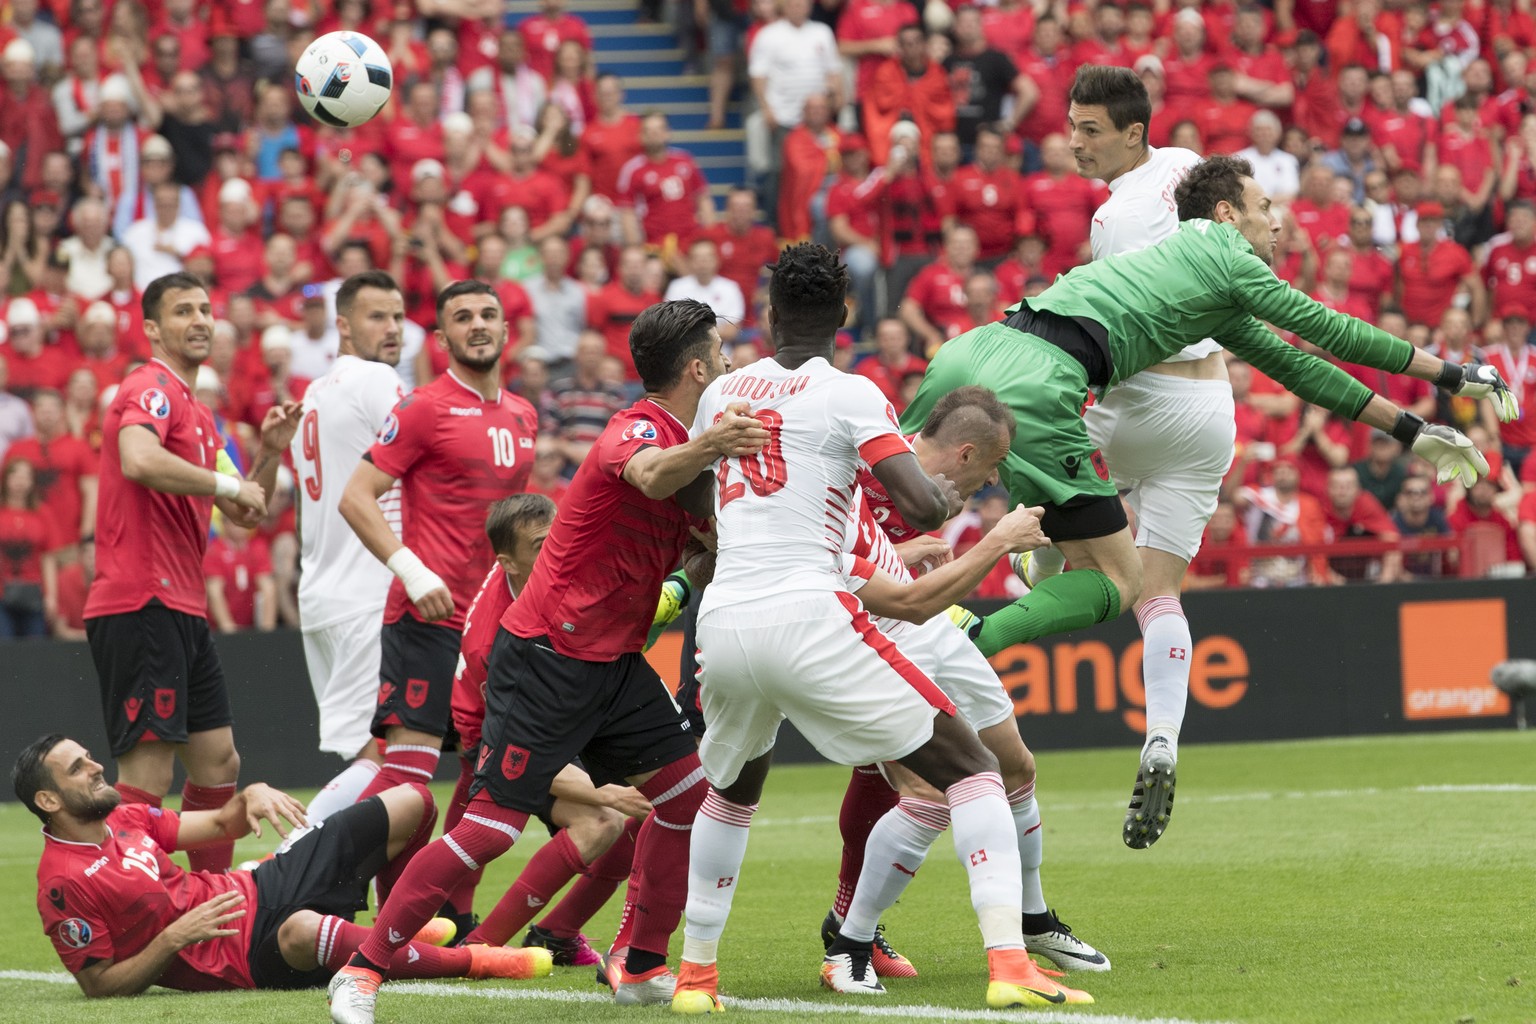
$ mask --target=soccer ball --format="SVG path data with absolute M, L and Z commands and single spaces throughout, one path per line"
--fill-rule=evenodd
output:
M 295 87 L 300 104 L 317 122 L 339 128 L 355 127 L 375 117 L 390 97 L 393 80 L 392 68 L 386 52 L 372 39 L 356 32 L 340 31 L 326 34 L 314 40 L 298 58 L 295 74 Z

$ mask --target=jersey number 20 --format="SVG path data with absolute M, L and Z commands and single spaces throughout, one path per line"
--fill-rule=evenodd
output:
M 721 460 L 717 472 L 717 486 L 719 493 L 719 508 L 722 509 L 733 500 L 744 495 L 748 485 L 759 498 L 769 496 L 784 487 L 787 479 L 787 467 L 782 453 L 781 438 L 782 416 L 771 409 L 752 413 L 763 425 L 769 434 L 769 440 L 761 452 L 756 455 Z M 745 479 L 732 483 L 728 481 L 733 463 Z

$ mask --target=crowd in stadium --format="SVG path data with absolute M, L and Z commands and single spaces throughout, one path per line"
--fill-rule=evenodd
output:
M 856 293 L 838 364 L 869 377 L 903 409 L 934 350 L 1087 258 L 1090 219 L 1107 190 L 1077 173 L 1066 133 L 1068 86 L 1082 63 L 1132 66 L 1153 98 L 1152 144 L 1245 156 L 1285 213 L 1277 274 L 1323 302 L 1460 363 L 1494 363 L 1519 393 L 1536 382 L 1528 345 L 1536 303 L 1536 28 L 1525 0 L 1276 0 L 1275 4 L 1018 0 L 981 7 L 879 0 L 679 3 L 681 47 L 710 79 L 710 127 L 747 115 L 749 179 L 717 196 L 662 114 L 626 106 L 622 80 L 599 71 L 586 25 L 557 0 L 507 30 L 500 5 L 479 0 L 276 0 L 205 5 L 188 0 L 8 0 L 0 30 L 0 455 L 1 634 L 83 638 L 81 613 L 91 577 L 101 413 L 124 374 L 147 357 L 139 290 L 158 275 L 185 268 L 211 283 L 219 330 L 196 384 L 237 467 L 247 466 L 262 416 L 326 371 L 337 350 L 333 294 L 342 278 L 376 266 L 402 282 L 411 324 L 399 373 L 408 388 L 441 374 L 447 358 L 431 340 L 436 291 L 467 276 L 494 284 L 513 329 L 503 379 L 543 417 L 530 488 L 556 498 L 609 417 L 640 392 L 626 337 L 636 314 L 664 297 L 707 301 L 738 367 L 760 357 L 764 269 L 782 241 L 812 238 L 840 246 Z M 1364 382 L 1428 419 L 1467 431 L 1494 469 L 1472 488 L 1442 487 L 1390 437 L 1311 408 L 1236 361 L 1237 454 L 1190 587 L 1389 581 L 1470 571 L 1536 571 L 1536 418 L 1499 424 L 1486 404 L 1439 394 L 1429 384 L 1351 368 Z M 259 531 L 222 525 L 206 560 L 211 619 L 219 630 L 297 625 L 292 475 Z M 294 101 L 291 65 L 311 38 L 342 27 L 378 38 L 395 68 L 395 96 L 381 117 L 348 132 L 311 124 Z M 946 533 L 959 552 L 1007 511 L 1006 494 L 987 491 Z M 1457 542 L 1330 557 L 1322 547 L 1344 537 L 1393 541 L 1425 534 Z M 1240 549 L 1259 542 L 1314 545 L 1307 558 L 1245 558 Z M 1003 563 L 978 596 L 1014 596 L 1018 583 Z

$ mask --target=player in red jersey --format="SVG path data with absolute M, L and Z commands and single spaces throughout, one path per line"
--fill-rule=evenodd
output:
M 559 966 L 593 966 L 602 960 L 579 932 L 590 916 L 603 906 L 630 872 L 636 831 L 651 805 L 630 786 L 595 787 L 586 772 L 573 763 L 561 770 L 539 815 L 553 839 L 538 849 L 483 924 L 460 927 L 466 943 L 504 945 L 576 875 L 581 877 L 541 924 L 531 928 L 523 945 L 548 948 Z M 462 817 L 473 781 L 485 709 L 484 689 L 489 659 L 501 618 L 525 586 L 555 515 L 556 505 L 542 494 L 519 494 L 495 503 L 487 516 L 486 530 L 497 559 L 468 612 L 453 691 L 453 721 L 461 742 L 459 782 L 445 817 L 445 831 L 451 831 Z M 469 919 L 475 889 L 482 872 L 467 875 L 448 900 L 456 922 Z
M 430 780 L 450 725 L 451 691 L 466 610 L 479 585 L 482 570 L 494 557 L 483 529 L 485 510 L 495 500 L 524 489 L 532 467 L 538 416 L 531 404 L 500 388 L 500 358 L 509 330 L 493 286 L 470 279 L 450 285 L 437 295 L 438 342 L 450 355 L 448 371 L 399 402 L 348 483 L 338 508 L 368 550 L 395 574 L 383 618 L 378 701 L 372 724 L 373 735 L 386 739 L 385 763 L 362 799 L 402 782 Z M 377 502 L 399 480 L 401 487 L 401 535 L 397 537 Z M 386 871 L 379 881 L 381 903 L 393 877 Z
M 643 399 L 614 417 L 579 468 L 526 586 L 502 620 L 489 663 L 486 717 L 475 787 L 461 822 L 413 859 L 378 919 L 375 934 L 331 983 L 331 1016 L 335 1024 L 372 1024 L 377 990 L 398 945 L 388 940 L 420 928 L 464 876 L 508 850 L 545 801 L 556 774 L 578 754 L 601 781 L 628 780 L 654 805 L 636 841 L 633 902 L 626 959 L 617 970 L 616 997 L 620 1003 L 666 1003 L 676 982 L 666 967 L 667 945 L 685 903 L 688 829 L 707 789 L 687 721 L 641 653 L 655 613 L 657 592 L 699 524 L 708 469 L 719 456 L 756 453 L 769 436 L 760 423 L 734 409 L 692 441 L 686 427 L 706 386 L 726 370 L 713 309 L 694 300 L 677 300 L 656 305 L 638 317 L 631 335 L 632 354 L 647 391 Z
M 43 821 L 44 850 L 38 868 L 37 904 L 43 926 L 62 962 L 88 997 L 130 996 L 155 985 L 192 991 L 319 987 L 369 932 L 350 920 L 366 903 L 366 878 L 402 852 L 432 806 L 431 792 L 420 783 L 398 787 L 336 815 L 328 828 L 312 830 L 289 850 L 247 872 L 184 871 L 167 855 L 254 832 L 259 838 L 263 819 L 280 833 L 306 820 L 300 802 L 259 782 L 245 788 L 218 809 L 178 813 L 139 803 L 128 804 L 105 782 L 102 766 L 77 742 L 54 733 L 31 744 L 19 757 L 13 773 L 16 796 Z M 400 977 L 531 977 L 549 973 L 551 960 L 545 951 L 482 948 L 440 949 L 415 940 L 400 952 Z
M 87 638 L 98 674 L 111 752 L 118 762 L 118 789 L 128 801 L 158 805 L 171 786 L 176 755 L 188 772 L 182 794 L 184 811 L 221 808 L 233 794 L 240 761 L 234 745 L 228 696 L 208 623 L 202 567 L 213 505 L 234 521 L 255 527 L 264 515 L 282 454 L 298 426 L 298 406 L 292 403 L 270 409 L 261 426 L 261 448 L 249 481 L 214 470 L 218 435 L 210 411 L 194 398 L 191 385 L 198 366 L 209 357 L 213 334 L 211 302 L 203 282 L 181 272 L 156 278 L 144 289 L 142 308 L 155 359 L 128 375 L 105 414 L 99 481 L 96 572 L 85 610 Z M 234 845 L 229 841 L 194 851 L 188 859 L 195 869 L 227 870 Z

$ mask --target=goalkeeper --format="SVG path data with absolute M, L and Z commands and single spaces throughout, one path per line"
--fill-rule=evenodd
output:
M 930 364 L 917 395 L 903 414 L 903 428 L 915 429 L 943 395 L 957 387 L 984 382 L 1014 412 L 1019 430 L 1000 472 L 1015 504 L 1046 507 L 1042 525 L 1075 569 L 1042 582 L 1025 598 L 983 620 L 971 616 L 965 626 L 988 656 L 1017 643 L 1115 618 L 1137 599 L 1142 568 L 1114 482 L 1090 439 L 1080 413 L 1091 391 L 1101 394 L 1116 383 L 1204 338 L 1214 338 L 1305 400 L 1387 432 L 1436 466 L 1442 482 L 1460 476 L 1467 484 L 1488 472 L 1487 463 L 1465 436 L 1400 409 L 1338 369 L 1283 342 L 1259 321 L 1268 320 L 1349 361 L 1431 380 L 1451 393 L 1472 398 L 1492 397 L 1504 421 L 1518 417 L 1518 404 L 1492 367 L 1465 368 L 1445 362 L 1357 319 L 1334 312 L 1275 278 L 1271 267 L 1279 223 L 1246 161 L 1216 156 L 1191 169 L 1175 193 L 1182 224 L 1175 234 L 1153 247 L 1075 268 L 1038 296 L 1009 310 L 1005 321 L 976 328 L 944 344 Z

